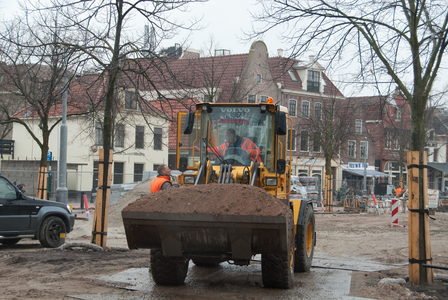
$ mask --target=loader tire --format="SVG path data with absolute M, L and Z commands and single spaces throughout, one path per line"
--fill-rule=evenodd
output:
M 307 205 L 307 210 L 305 214 L 305 221 L 303 226 L 298 226 L 296 238 L 296 242 L 295 261 L 294 268 L 295 272 L 307 272 L 311 267 L 312 262 L 314 253 L 314 248 L 316 235 L 315 234 L 315 218 L 313 208 L 311 205 Z
M 290 230 L 288 246 L 289 250 L 285 253 L 281 254 L 262 254 L 262 276 L 263 286 L 267 288 L 271 288 L 288 289 L 293 287 L 294 279 L 294 253 L 295 237 L 294 232 L 293 219 L 292 214 L 289 214 L 289 226 Z
M 189 259 L 185 258 L 181 260 L 175 259 L 168 257 L 163 256 L 163 253 L 161 249 L 151 249 L 150 267 L 151 265 L 150 271 L 154 280 L 157 284 L 164 285 L 180 285 L 184 283 L 188 270 L 189 263 Z

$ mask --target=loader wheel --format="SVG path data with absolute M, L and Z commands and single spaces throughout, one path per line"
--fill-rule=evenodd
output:
M 298 229 L 296 237 L 296 242 L 295 261 L 294 268 L 295 272 L 304 272 L 308 271 L 311 267 L 312 262 L 313 258 L 315 241 L 315 219 L 314 212 L 312 206 L 308 205 L 307 210 L 305 216 L 305 222 L 303 226 L 298 226 Z
M 151 254 L 150 263 L 150 271 L 154 280 L 157 284 L 164 285 L 179 285 L 184 283 L 186 276 L 188 271 L 189 259 L 184 258 L 180 259 L 175 259 L 168 257 L 163 256 L 163 253 L 161 249 L 151 249 L 150 254 Z
M 264 287 L 269 288 L 273 288 L 288 289 L 293 287 L 294 279 L 294 252 L 295 238 L 292 214 L 289 214 L 289 224 L 288 228 L 290 228 L 288 247 L 289 250 L 285 253 L 281 254 L 262 254 L 262 279 Z

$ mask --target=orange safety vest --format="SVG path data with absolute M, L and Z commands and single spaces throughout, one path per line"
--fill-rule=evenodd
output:
M 171 183 L 170 180 L 170 176 L 160 176 L 160 175 L 156 177 L 151 184 L 150 188 L 150 192 L 153 193 L 160 191 L 163 184 L 167 181 Z

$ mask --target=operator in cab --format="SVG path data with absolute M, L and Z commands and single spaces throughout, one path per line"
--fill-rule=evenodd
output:
M 179 183 L 172 183 L 171 180 L 171 169 L 165 164 L 161 164 L 157 169 L 158 175 L 153 181 L 151 184 L 150 188 L 150 192 L 153 193 L 163 190 L 165 190 L 170 189 L 175 187 L 179 187 Z
M 236 155 L 241 156 L 245 164 L 250 164 L 250 162 L 256 160 L 257 162 L 261 162 L 260 155 L 261 151 L 254 142 L 247 138 L 237 135 L 235 130 L 231 128 L 226 130 L 225 138 L 225 142 L 218 147 L 213 148 L 212 151 L 216 154 L 220 154 L 223 156 L 232 155 Z

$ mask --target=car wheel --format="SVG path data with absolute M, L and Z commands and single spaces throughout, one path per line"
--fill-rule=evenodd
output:
M 11 246 L 16 244 L 22 239 L 20 238 L 15 238 L 13 239 L 6 239 L 0 240 L 0 243 L 6 246 Z
M 58 217 L 54 216 L 50 216 L 45 219 L 42 224 L 39 233 L 39 240 L 43 247 L 48 247 L 55 248 L 60 246 L 65 243 L 66 227 L 64 222 Z

